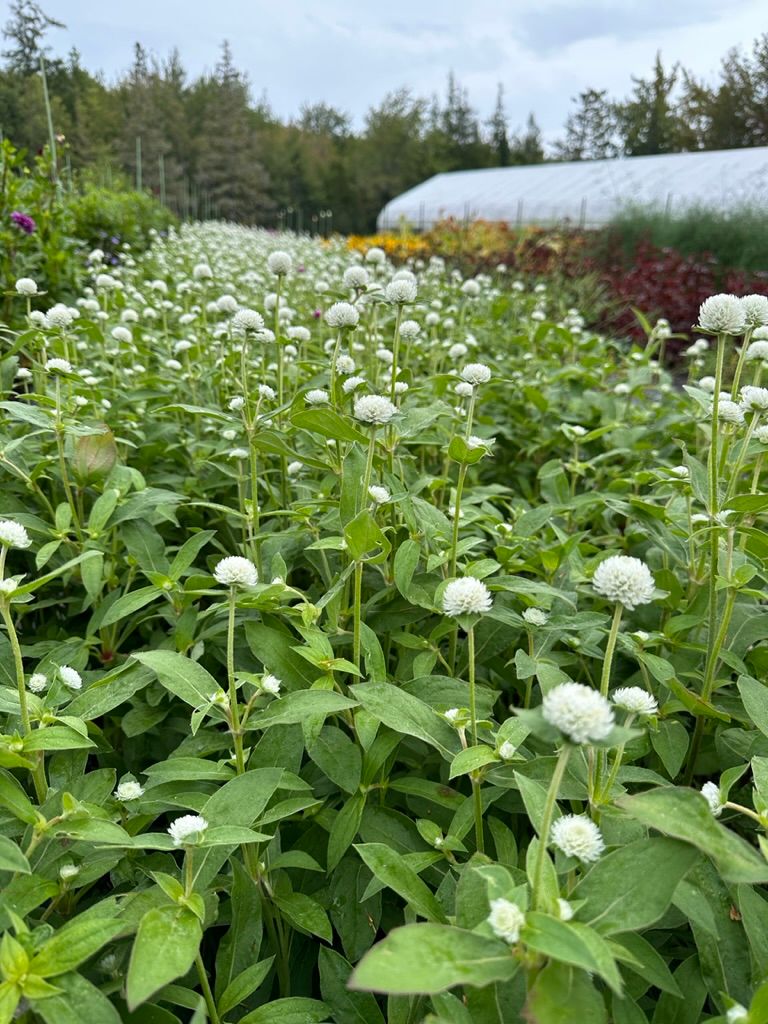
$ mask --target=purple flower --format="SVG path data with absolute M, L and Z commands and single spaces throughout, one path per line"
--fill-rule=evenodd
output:
M 25 233 L 30 234 L 36 230 L 36 223 L 32 217 L 19 211 L 13 211 L 10 216 L 11 221 Z
M 313 316 L 315 319 L 319 319 L 322 315 L 322 311 L 318 309 L 317 309 L 313 311 Z

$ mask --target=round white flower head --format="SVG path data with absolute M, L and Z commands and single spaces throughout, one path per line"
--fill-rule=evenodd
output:
M 464 282 L 461 287 L 461 292 L 470 297 L 475 297 L 480 294 L 481 288 L 479 282 L 473 279 L 469 279 Z
M 618 688 L 611 695 L 611 700 L 615 706 L 630 713 L 638 715 L 655 715 L 658 710 L 658 704 L 655 698 L 645 690 L 640 687 L 633 686 Z
M 229 556 L 219 561 L 215 567 L 213 575 L 218 583 L 229 586 L 243 586 L 247 587 L 254 586 L 258 583 L 258 574 L 255 564 L 248 559 L 240 556 Z
M 35 281 L 30 278 L 24 277 L 18 279 L 15 284 L 16 292 L 21 295 L 30 296 L 37 294 L 38 290 L 38 287 Z
M 741 1024 L 749 1019 L 749 1012 L 743 1005 L 736 1003 L 727 1010 L 725 1017 L 727 1024 Z
M 365 395 L 356 399 L 354 405 L 354 415 L 359 421 L 375 425 L 382 425 L 388 423 L 397 412 L 397 408 L 388 398 L 378 395 Z
M 68 373 L 72 373 L 72 365 L 68 360 L 61 358 L 51 358 L 45 364 L 46 371 L 53 373 L 57 372 Z
M 234 315 L 232 319 L 232 326 L 236 329 L 246 331 L 259 332 L 264 328 L 265 324 L 263 317 L 257 311 L 250 309 L 240 309 Z
M 70 326 L 73 320 L 71 310 L 63 304 L 59 303 L 54 306 L 45 313 L 45 325 L 51 328 L 66 328 Z
M 136 781 L 127 780 L 118 784 L 114 793 L 114 798 L 121 802 L 129 802 L 140 798 L 144 793 L 143 787 Z
M 654 579 L 647 565 L 639 559 L 630 556 L 616 555 L 608 558 L 599 564 L 591 581 L 595 592 L 613 602 L 622 604 L 627 610 L 632 610 L 639 605 L 646 604 L 653 600 L 655 585 Z
M 111 337 L 119 343 L 129 344 L 132 340 L 132 334 L 130 330 L 123 326 L 117 326 L 111 330 Z
M 184 815 L 174 820 L 167 830 L 171 836 L 175 846 L 194 845 L 199 842 L 208 826 L 207 820 L 199 815 Z
M 82 689 L 82 678 L 79 672 L 67 665 L 63 665 L 58 668 L 59 678 L 67 688 L 78 691 Z
M 327 403 L 329 400 L 329 393 L 322 389 L 312 389 L 306 393 L 304 397 L 307 404 L 316 405 Z
M 340 354 L 336 361 L 336 371 L 343 375 L 349 375 L 354 374 L 356 367 L 354 359 L 350 356 L 346 354 Z
M 282 681 L 272 673 L 267 673 L 262 677 L 261 689 L 265 692 L 275 696 L 279 694 L 281 687 Z
M 417 298 L 417 286 L 415 280 L 408 278 L 395 278 L 386 287 L 385 294 L 388 301 L 400 305 L 412 302 Z
M 566 900 L 562 898 L 558 898 L 557 903 L 560 920 L 565 921 L 570 921 L 573 917 L 575 912 L 571 904 Z
M 382 248 L 374 246 L 372 247 L 366 252 L 365 257 L 366 262 L 373 264 L 383 264 L 386 260 L 386 253 Z
M 491 594 L 487 587 L 482 581 L 470 576 L 453 580 L 446 585 L 442 600 L 444 613 L 452 618 L 468 614 L 481 614 L 487 612 L 491 609 L 493 601 Z
M 499 745 L 498 753 L 502 760 L 509 760 L 514 756 L 516 749 L 515 744 L 508 740 Z
M 276 398 L 276 393 L 272 387 L 266 384 L 262 383 L 258 385 L 258 393 L 260 397 L 271 401 Z
M 267 263 L 268 268 L 271 273 L 278 277 L 287 275 L 292 270 L 292 258 L 287 252 L 280 250 L 276 250 L 271 253 L 268 258 Z
M 213 276 L 213 272 L 210 266 L 206 263 L 198 263 L 193 268 L 192 275 L 195 280 L 210 280 Z
M 408 319 L 410 320 L 405 320 L 401 323 L 400 332 L 401 337 L 407 340 L 412 340 L 417 337 L 421 330 L 420 324 L 416 320 Z
M 376 485 L 373 485 L 368 487 L 368 495 L 376 504 L 380 505 L 388 503 L 391 499 L 390 492 L 384 487 Z
M 503 898 L 498 898 L 490 901 L 490 913 L 487 920 L 495 936 L 510 944 L 516 943 L 519 939 L 521 929 L 525 923 L 525 914 L 517 905 Z
M 704 784 L 701 789 L 701 794 L 706 800 L 712 813 L 715 817 L 719 817 L 723 809 L 724 805 L 719 786 L 715 783 L 710 781 Z
M 601 741 L 609 735 L 615 724 L 614 713 L 608 701 L 597 691 L 587 686 L 573 682 L 567 682 L 554 687 L 544 697 L 542 704 L 543 717 L 550 724 L 559 729 L 570 742 L 577 744 Z
M 0 594 L 7 596 L 11 595 L 18 587 L 18 583 L 14 580 L 10 578 L 7 578 L 0 581 Z
M 325 320 L 328 326 L 340 329 L 347 329 L 356 327 L 359 321 L 359 313 L 355 306 L 347 302 L 336 302 L 327 309 L 325 313 Z
M 745 312 L 740 299 L 734 295 L 722 293 L 708 298 L 701 304 L 699 312 L 698 325 L 701 329 L 716 333 L 722 333 L 734 335 L 741 335 L 746 328 Z
M 370 279 L 368 271 L 363 266 L 353 266 L 346 269 L 342 279 L 345 288 L 356 289 L 361 290 L 365 289 Z
M 349 394 L 365 383 L 365 379 L 361 376 L 352 376 L 343 381 L 342 388 L 345 394 Z
M 768 296 L 757 294 L 751 294 L 741 298 L 740 300 L 744 317 L 748 326 L 757 327 L 768 325 Z
M 718 408 L 718 416 L 720 422 L 724 422 L 733 423 L 737 425 L 743 424 L 745 419 L 742 407 L 737 403 L 728 399 L 720 400 Z
M 19 548 L 23 549 L 30 546 L 31 541 L 25 528 L 21 525 L 11 520 L 0 520 L 0 545 L 12 548 Z
M 740 395 L 741 405 L 744 410 L 763 412 L 768 411 L 768 389 L 766 388 L 747 385 L 741 388 Z
M 548 622 L 549 616 L 546 612 L 541 609 L 534 607 L 524 609 L 522 615 L 523 619 L 529 624 L 535 626 L 543 626 Z
M 79 875 L 80 871 L 79 867 L 71 863 L 64 863 L 59 869 L 59 876 L 62 881 L 67 881 Z
M 470 397 L 474 392 L 474 386 L 467 382 L 463 381 L 456 384 L 454 388 L 456 395 L 462 398 Z
M 563 852 L 566 856 L 575 857 L 586 863 L 596 861 L 604 850 L 605 846 L 600 830 L 596 824 L 585 815 L 576 815 L 570 814 L 562 817 L 553 824 L 550 839 L 551 843 Z
M 754 340 L 749 346 L 744 357 L 746 361 L 768 361 L 768 340 Z
M 755 432 L 755 438 L 762 444 L 768 444 L 768 424 L 756 428 L 758 429 Z
M 245 399 L 241 396 L 235 396 L 229 401 L 228 405 L 229 411 L 238 411 L 242 410 L 245 404 Z
M 42 673 L 33 673 L 30 677 L 27 684 L 29 689 L 32 693 L 38 693 L 43 692 L 47 684 L 47 677 Z
M 491 378 L 491 370 L 487 365 L 480 363 L 471 363 L 465 365 L 460 372 L 462 379 L 469 384 L 476 385 L 487 383 Z

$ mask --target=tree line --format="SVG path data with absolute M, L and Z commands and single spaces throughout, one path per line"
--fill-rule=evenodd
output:
M 512 131 L 501 84 L 493 112 L 483 119 L 473 107 L 466 89 L 450 73 L 444 96 L 420 97 L 407 88 L 396 89 L 367 111 L 361 130 L 354 130 L 349 114 L 323 102 L 308 103 L 288 122 L 274 115 L 265 96 L 254 101 L 248 77 L 236 67 L 226 41 L 213 71 L 190 79 L 177 50 L 160 59 L 136 43 L 131 66 L 112 84 L 83 67 L 77 49 L 63 57 L 52 55 L 46 41 L 48 30 L 62 27 L 33 0 L 13 0 L 3 32 L 6 42 L 0 74 L 0 125 L 3 135 L 34 154 L 47 142 L 49 130 L 44 91 L 47 86 L 53 125 L 65 152 L 65 171 L 100 185 L 128 182 L 151 191 L 182 216 L 223 218 L 321 232 L 370 230 L 381 207 L 394 196 L 436 173 L 471 168 L 762 145 L 768 144 L 768 33 L 757 40 L 749 51 L 732 50 L 723 59 L 717 80 L 708 84 L 680 66 L 665 68 L 659 55 L 649 76 L 634 78 L 630 96 L 615 100 L 604 90 L 588 89 L 575 98 L 561 138 L 546 150 L 534 113 L 520 129 Z

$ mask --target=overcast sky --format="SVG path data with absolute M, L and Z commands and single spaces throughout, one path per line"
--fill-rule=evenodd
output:
M 359 127 L 367 109 L 387 92 L 406 84 L 419 94 L 443 93 L 448 72 L 452 68 L 484 118 L 492 111 L 498 81 L 504 84 L 511 127 L 522 125 L 529 111 L 534 111 L 548 140 L 559 134 L 574 95 L 586 87 L 607 88 L 612 95 L 625 95 L 631 87 L 631 74 L 646 75 L 659 48 L 666 62 L 678 60 L 702 77 L 715 77 L 722 55 L 732 46 L 748 47 L 768 26 L 765 0 L 382 0 L 105 0 L 42 0 L 43 9 L 67 25 L 67 31 L 52 30 L 50 41 L 57 53 L 77 45 L 86 66 L 113 78 L 130 64 L 134 40 L 161 56 L 176 45 L 191 76 L 214 67 L 221 39 L 230 39 L 237 66 L 248 72 L 255 97 L 265 90 L 273 110 L 284 119 L 295 115 L 303 101 L 325 101 L 349 113 Z M 0 0 L 0 11 L 7 12 L 7 0 Z

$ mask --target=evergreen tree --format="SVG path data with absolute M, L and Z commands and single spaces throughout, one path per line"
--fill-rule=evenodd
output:
M 508 135 L 508 120 L 505 109 L 503 84 L 499 83 L 497 89 L 497 95 L 495 109 L 489 121 L 491 136 L 491 143 L 495 152 L 496 162 L 499 167 L 507 166 L 510 162 L 510 147 Z
M 48 16 L 34 0 L 10 0 L 10 17 L 3 29 L 3 36 L 11 42 L 11 47 L 3 51 L 2 55 L 8 62 L 10 70 L 26 76 L 34 74 L 40 69 L 40 57 L 49 51 L 50 47 L 43 46 L 43 40 L 49 28 L 65 28 L 64 24 Z
M 555 144 L 555 150 L 558 157 L 563 160 L 570 161 L 603 159 L 616 156 L 619 151 L 617 115 L 615 105 L 608 97 L 606 90 L 587 89 L 572 101 L 578 106 L 567 118 L 564 138 Z
M 676 64 L 668 74 L 664 69 L 660 54 L 657 54 L 652 75 L 649 79 L 633 78 L 634 88 L 631 97 L 618 108 L 625 153 L 631 156 L 676 152 L 680 149 L 679 128 L 675 115 L 672 95 L 680 70 Z

